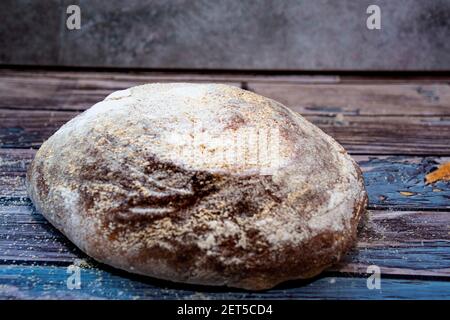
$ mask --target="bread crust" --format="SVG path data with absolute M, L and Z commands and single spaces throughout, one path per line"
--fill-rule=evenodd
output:
M 207 285 L 222 285 L 253 290 L 267 289 L 287 280 L 313 277 L 339 260 L 355 241 L 358 222 L 366 207 L 367 197 L 361 172 L 357 165 L 337 142 L 300 116 L 277 102 L 238 88 L 216 84 L 150 84 L 116 92 L 64 125 L 41 146 L 27 172 L 27 190 L 36 208 L 77 246 L 96 260 L 127 271 L 177 282 Z M 265 140 L 264 148 L 271 144 L 276 145 L 262 159 L 260 147 L 249 136 L 260 138 L 263 131 Z M 268 133 L 277 137 L 273 141 L 266 137 Z M 194 140 L 203 134 L 207 139 Z M 231 136 L 237 144 L 230 143 Z

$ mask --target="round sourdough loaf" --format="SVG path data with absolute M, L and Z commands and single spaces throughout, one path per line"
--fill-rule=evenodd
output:
M 63 126 L 43 144 L 29 168 L 27 175 L 28 192 L 37 209 L 58 229 L 83 251 L 96 260 L 127 271 L 178 282 L 207 285 L 221 285 L 255 290 L 268 289 L 286 280 L 312 277 L 339 260 L 354 242 L 359 221 L 367 200 L 361 173 L 357 165 L 338 143 L 302 117 L 275 101 L 235 87 L 218 84 L 149 84 L 115 92 Z

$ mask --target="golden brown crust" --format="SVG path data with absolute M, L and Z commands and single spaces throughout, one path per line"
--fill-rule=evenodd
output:
M 128 271 L 174 281 L 210 285 L 224 285 L 254 290 L 266 289 L 286 280 L 312 277 L 339 260 L 356 239 L 356 228 L 367 200 L 361 173 L 358 167 L 341 146 L 319 129 L 274 101 L 239 89 L 223 85 L 159 84 L 136 87 L 113 94 L 64 126 L 41 147 L 27 173 L 27 184 L 29 195 L 39 211 L 81 249 L 97 260 Z M 278 146 L 256 162 L 250 160 L 250 154 L 256 147 L 250 143 L 250 151 L 238 154 L 238 146 L 222 140 L 233 136 L 237 142 L 244 140 L 254 131 L 276 134 Z M 185 142 L 198 132 L 208 134 L 208 140 Z M 202 161 L 185 152 L 193 150 L 208 154 Z M 225 152 L 241 159 L 237 162 L 218 156 Z M 192 128 L 193 123 L 200 126 L 199 132 Z

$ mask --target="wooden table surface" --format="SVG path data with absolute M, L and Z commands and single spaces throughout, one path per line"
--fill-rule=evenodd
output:
M 424 183 L 426 175 L 450 160 L 450 76 L 388 76 L 370 77 L 354 75 L 269 75 L 210 73 L 192 73 L 110 72 L 0 69 L 0 299 L 7 299 L 197 299 L 220 298 L 357 299 L 450 299 L 450 182 L 442 180 L 431 184 Z M 220 82 L 238 86 L 277 100 L 302 114 L 340 142 L 358 162 L 362 168 L 369 197 L 369 212 L 361 228 L 357 245 L 340 263 L 312 280 L 288 282 L 271 290 L 257 293 L 222 288 L 181 285 L 128 274 L 94 262 L 76 248 L 48 223 L 33 207 L 27 196 L 24 183 L 26 169 L 40 145 L 63 124 L 113 91 L 148 82 Z M 381 271 L 381 288 L 369 290 L 367 286 L 367 267 L 377 265 Z M 81 288 L 70 290 L 67 285 L 71 264 L 80 268 Z

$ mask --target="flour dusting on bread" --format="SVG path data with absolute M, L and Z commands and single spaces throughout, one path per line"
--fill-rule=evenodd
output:
M 311 277 L 337 261 L 352 245 L 356 236 L 356 227 L 367 200 L 361 173 L 357 165 L 338 143 L 302 117 L 275 101 L 235 87 L 218 84 L 178 84 L 149 84 L 115 92 L 66 124 L 41 146 L 27 174 L 28 193 L 38 210 L 80 248 L 93 258 L 121 269 L 167 280 L 206 285 L 224 285 L 256 290 L 268 288 L 286 280 Z

